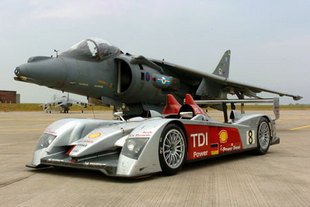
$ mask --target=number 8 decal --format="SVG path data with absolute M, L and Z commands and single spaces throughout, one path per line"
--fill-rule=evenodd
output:
M 256 141 L 255 136 L 255 131 L 254 130 L 251 130 L 247 131 L 247 144 L 250 145 L 255 144 L 255 139 Z

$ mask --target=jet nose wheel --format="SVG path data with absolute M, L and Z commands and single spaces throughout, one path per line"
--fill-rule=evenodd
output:
M 183 166 L 185 160 L 186 150 L 186 142 L 184 133 L 182 129 L 178 126 L 174 124 L 169 124 L 163 131 L 163 132 L 160 139 L 159 146 L 159 157 L 162 170 L 164 174 L 168 175 L 172 175 L 177 173 Z

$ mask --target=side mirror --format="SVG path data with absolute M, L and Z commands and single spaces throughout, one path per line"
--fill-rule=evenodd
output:
M 190 119 L 193 117 L 193 112 L 180 112 L 180 116 L 181 118 Z
M 148 116 L 152 118 L 155 117 L 162 117 L 162 116 L 159 112 L 152 110 L 150 110 L 148 115 L 150 115 Z
M 116 112 L 112 115 L 114 115 L 114 117 L 116 117 L 123 121 L 125 121 L 125 119 L 123 117 L 123 112 Z

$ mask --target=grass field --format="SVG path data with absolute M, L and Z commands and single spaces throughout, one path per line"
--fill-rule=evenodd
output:
M 42 109 L 39 104 L 32 104 L 28 103 L 18 104 L 10 104 L 0 103 L 0 111 L 4 112 L 15 111 L 42 111 Z M 310 109 L 310 105 L 281 105 L 280 108 L 282 110 L 308 110 Z M 270 110 L 273 108 L 269 105 L 247 105 L 246 107 L 245 105 L 245 110 Z M 93 111 L 91 110 L 100 111 L 104 111 L 111 110 L 111 108 L 110 107 L 100 106 L 91 106 L 83 109 L 85 111 Z M 77 106 L 74 106 L 69 110 L 74 111 L 81 111 L 82 109 L 83 108 Z

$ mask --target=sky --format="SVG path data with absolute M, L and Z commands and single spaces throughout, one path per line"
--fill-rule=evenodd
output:
M 0 0 L 0 7 L 0 90 L 15 90 L 21 94 L 21 103 L 40 103 L 49 101 L 54 94 L 62 93 L 42 86 L 14 81 L 14 68 L 26 62 L 29 57 L 41 55 L 49 56 L 54 54 L 54 49 L 64 51 L 76 43 L 88 37 L 96 37 L 104 39 L 126 52 L 152 58 L 160 59 L 208 73 L 212 73 L 224 52 L 228 49 L 232 50 L 230 69 L 230 76 L 232 80 L 303 96 L 301 101 L 295 102 L 289 98 L 281 98 L 281 103 L 286 104 L 293 103 L 310 104 L 310 59 L 309 55 L 310 43 L 310 0 L 262 0 L 258 1 L 242 0 L 152 0 L 52 0 Z M 82 100 L 86 98 L 75 96 Z

